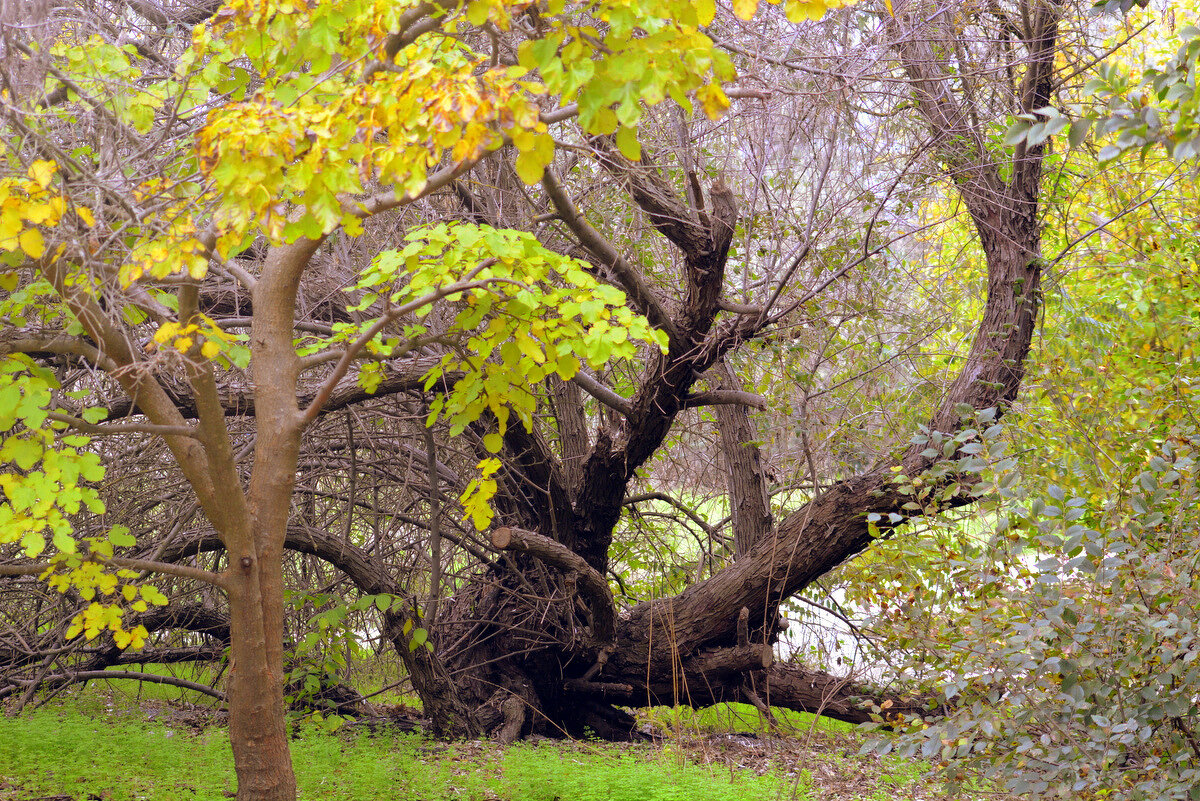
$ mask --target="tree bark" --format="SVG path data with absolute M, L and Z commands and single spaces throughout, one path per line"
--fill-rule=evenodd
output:
M 750 551 L 754 544 L 769 535 L 773 524 L 769 503 L 768 491 L 756 435 L 751 425 L 747 407 L 741 403 L 715 405 L 715 412 L 727 477 L 728 494 L 734 534 L 735 556 L 739 558 Z M 713 369 L 719 374 L 721 387 L 730 390 L 740 390 L 737 376 L 725 360 Z

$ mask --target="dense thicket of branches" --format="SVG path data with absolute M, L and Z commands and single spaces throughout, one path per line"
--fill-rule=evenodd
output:
M 335 388 L 300 444 L 286 529 L 285 576 L 294 606 L 287 623 L 288 653 L 311 633 L 308 618 L 343 597 L 395 595 L 383 613 L 356 608 L 345 624 L 393 648 L 440 734 L 596 733 L 628 738 L 635 730 L 631 707 L 742 700 L 865 721 L 864 696 L 900 709 L 921 704 L 793 660 L 775 647 L 786 624 L 780 606 L 911 519 L 970 503 L 972 478 L 955 446 L 910 445 L 920 428 L 949 443 L 982 413 L 1001 416 L 1018 395 L 1039 309 L 1042 260 L 1040 218 L 1044 146 L 1005 148 L 996 140 L 1007 116 L 1048 106 L 1068 70 L 1057 69 L 1074 11 L 1058 0 L 967 2 L 862 4 L 812 24 L 794 25 L 770 8 L 749 24 L 721 11 L 709 32 L 740 68 L 729 115 L 716 122 L 690 118 L 670 102 L 653 107 L 641 127 L 642 158 L 631 162 L 608 137 L 584 136 L 566 114 L 551 127 L 560 151 L 538 187 L 524 186 L 503 147 L 417 202 L 367 221 L 362 237 L 331 236 L 305 257 L 293 323 L 297 339 L 372 315 L 347 309 L 345 289 L 371 258 L 421 221 L 459 220 L 530 231 L 551 250 L 583 258 L 670 339 L 667 350 L 545 385 L 532 430 L 510 424 L 504 435 L 493 526 L 484 533 L 463 521 L 457 499 L 474 475 L 494 421 L 484 418 L 457 435 L 424 424 L 435 393 L 457 381 L 451 373 L 427 391 L 422 378 L 449 345 L 433 343 L 385 365 L 383 381 L 370 393 L 349 377 Z M 154 636 L 142 652 L 61 636 L 80 603 L 20 576 L 0 583 L 0 696 L 23 699 L 115 666 L 221 659 L 231 626 L 224 596 L 181 576 L 165 580 L 172 604 L 139 620 Z M 81 518 L 78 530 L 121 522 L 139 537 L 135 557 L 219 571 L 228 567 L 221 539 L 155 433 L 136 430 L 93 440 L 106 465 L 106 520 Z M 80 338 L 5 322 L 0 352 L 23 351 L 54 367 L 65 388 L 87 389 L 112 421 L 146 422 Z M 215 9 L 137 1 L 122 7 L 55 11 L 142 50 L 147 76 L 169 68 L 180 47 L 177 31 Z M 977 302 L 941 294 L 943 264 L 923 264 L 924 203 L 942 194 L 971 218 L 986 265 Z M 194 303 L 228 332 L 246 331 L 266 295 L 244 285 L 283 250 L 259 243 L 202 284 Z M 234 470 L 248 483 L 258 437 L 262 378 L 230 368 L 214 391 L 226 418 Z M 25 93 L 40 85 L 39 60 L 21 42 L 62 23 L 52 20 L 20 32 L 8 26 L 4 80 Z M 338 645 L 324 641 L 290 665 L 302 691 L 306 665 L 323 686 L 356 683 L 355 667 L 327 657 Z M 164 397 L 186 422 L 206 414 L 192 385 L 163 378 Z M 511 61 L 523 27 L 475 43 Z M 301 375 L 299 408 L 305 408 L 329 373 L 321 364 Z M 107 136 L 101 116 L 66 136 Z M 427 630 L 430 647 L 409 647 L 418 629 Z M 75 102 L 59 87 L 41 102 Z

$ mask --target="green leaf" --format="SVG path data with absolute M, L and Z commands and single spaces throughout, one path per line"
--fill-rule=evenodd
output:
M 29 558 L 37 557 L 45 548 L 45 540 L 41 533 L 36 531 L 30 531 L 22 537 L 21 542 L 25 556 Z
M 616 142 L 621 153 L 627 158 L 633 161 L 640 161 L 641 157 L 641 147 L 636 128 L 623 126 L 617 130 L 616 138 Z
M 108 534 L 108 538 L 113 545 L 117 547 L 133 547 L 136 543 L 136 538 L 130 533 L 128 528 L 123 526 L 114 526 Z
M 7 440 L 0 452 L 0 456 L 15 463 L 20 470 L 29 470 L 41 459 L 44 452 L 43 445 L 33 440 L 25 438 L 12 437 Z
M 55 548 L 60 552 L 66 554 L 76 553 L 77 549 L 77 545 L 73 537 L 67 531 L 57 530 L 53 532 L 52 541 Z
M 425 628 L 416 628 L 412 633 L 411 639 L 409 643 L 409 648 L 410 652 L 415 650 L 423 645 L 427 642 L 428 632 Z

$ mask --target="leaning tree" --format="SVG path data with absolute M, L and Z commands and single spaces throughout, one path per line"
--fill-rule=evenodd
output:
M 3 330 L 1 568 L 9 589 L 47 581 L 58 593 L 5 595 L 5 697 L 85 679 L 111 667 L 145 661 L 209 659 L 229 646 L 225 688 L 241 798 L 293 798 L 283 713 L 288 652 L 310 632 L 286 630 L 287 591 L 348 582 L 379 609 L 381 634 L 398 652 L 436 732 L 452 735 L 584 732 L 630 737 L 633 707 L 746 700 L 864 722 L 864 686 L 775 656 L 783 603 L 908 521 L 972 503 L 980 467 L 971 439 L 1016 400 L 1038 315 L 1042 266 L 1039 212 L 1045 138 L 1000 142 L 1005 119 L 1052 104 L 1065 8 L 1059 1 L 860 4 L 818 20 L 827 4 L 790 1 L 781 9 L 646 0 L 638 3 L 138 2 L 67 5 L 4 22 Z M 923 264 L 919 208 L 937 177 L 972 222 L 986 266 L 982 298 L 946 298 L 927 288 L 943 278 Z M 665 519 L 674 558 L 635 561 L 631 548 Z M 651 599 L 629 589 L 664 563 L 688 576 Z M 921 342 L 959 330 L 969 342 L 945 359 L 925 360 Z M 718 523 L 693 508 L 700 487 L 718 487 L 728 514 Z M 697 548 L 679 546 L 684 526 L 698 533 Z

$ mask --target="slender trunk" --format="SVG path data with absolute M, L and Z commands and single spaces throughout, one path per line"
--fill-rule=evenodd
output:
M 231 630 L 231 645 L 228 693 L 229 732 L 238 784 L 237 797 L 240 801 L 295 801 L 296 785 L 291 763 L 285 723 L 281 658 L 282 630 L 282 594 L 279 582 L 264 582 L 261 574 L 270 569 L 260 557 L 257 571 L 251 557 L 242 557 L 231 564 L 229 597 Z M 273 560 L 279 575 L 279 560 Z
M 283 555 L 303 424 L 296 395 L 299 365 L 292 339 L 296 295 L 302 271 L 320 243 L 316 240 L 303 240 L 295 244 L 270 249 L 254 290 L 254 316 L 251 331 L 252 371 L 255 385 L 257 434 L 249 495 L 249 526 L 226 539 L 230 562 L 231 649 L 230 734 L 238 780 L 238 801 L 295 801 L 296 787 L 288 746 L 283 695 Z

